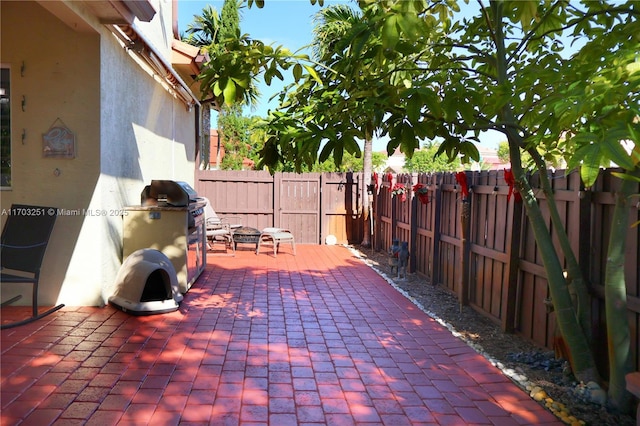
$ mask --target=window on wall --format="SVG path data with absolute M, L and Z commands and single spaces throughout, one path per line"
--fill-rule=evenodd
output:
M 10 72 L 9 68 L 1 67 L 0 82 L 0 123 L 1 127 L 0 132 L 0 184 L 1 187 L 11 187 L 11 139 L 10 88 Z

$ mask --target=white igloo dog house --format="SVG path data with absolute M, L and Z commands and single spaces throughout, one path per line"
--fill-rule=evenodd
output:
M 115 292 L 108 300 L 112 305 L 125 312 L 135 315 L 148 315 L 165 313 L 177 310 L 183 297 L 179 290 L 179 286 L 175 269 L 172 263 L 165 254 L 157 250 L 148 248 L 138 250 L 128 256 L 122 265 L 116 277 Z

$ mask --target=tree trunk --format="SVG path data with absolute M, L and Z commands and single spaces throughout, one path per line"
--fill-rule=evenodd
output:
M 631 408 L 631 395 L 626 389 L 626 374 L 632 371 L 630 330 L 627 315 L 627 294 L 624 270 L 626 241 L 629 230 L 629 197 L 633 194 L 637 184 L 631 180 L 622 180 L 621 188 L 615 195 L 615 204 L 609 241 L 606 267 L 605 272 L 605 295 L 606 321 L 608 341 L 609 375 L 609 388 L 608 392 L 609 404 L 617 410 L 628 414 Z
M 551 221 L 563 253 L 565 257 L 566 267 L 568 273 L 567 278 L 569 289 L 578 318 L 579 322 L 588 342 L 591 343 L 591 299 L 587 284 L 570 242 L 565 228 L 559 214 L 552 187 L 548 177 L 546 164 L 536 149 L 531 149 L 527 150 L 534 160 L 538 170 L 543 190 L 547 200 Z
M 222 170 L 221 165 L 222 155 L 222 142 L 224 130 L 225 129 L 221 129 L 219 123 L 218 125 L 218 129 L 216 149 L 216 169 L 218 170 Z M 219 110 L 218 123 L 221 121 L 219 120 L 220 116 L 224 114 L 224 109 Z
M 203 102 L 202 107 L 202 121 L 201 119 L 202 127 L 200 134 L 200 149 L 199 168 L 202 170 L 209 170 L 210 155 L 211 113 L 211 104 L 207 102 Z
M 558 327 L 568 347 L 570 354 L 570 362 L 573 372 L 577 379 L 586 383 L 590 381 L 600 381 L 594 358 L 586 337 L 579 323 L 558 255 L 555 250 L 552 238 L 533 191 L 527 180 L 521 165 L 519 150 L 520 142 L 511 135 L 509 139 L 512 166 L 517 188 L 521 195 L 527 214 L 543 263 L 546 274 Z
M 584 382 L 595 381 L 599 382 L 599 377 L 594 358 L 587 340 L 576 315 L 558 254 L 556 253 L 552 238 L 533 191 L 526 177 L 522 167 L 520 147 L 524 145 L 522 137 L 518 132 L 518 122 L 515 117 L 512 103 L 508 102 L 502 108 L 499 115 L 500 120 L 503 124 L 509 145 L 509 151 L 516 189 L 520 192 L 547 276 L 548 285 L 554 308 L 558 327 L 568 347 L 570 354 L 570 361 L 575 377 Z M 502 23 L 503 17 L 503 2 L 491 1 L 491 8 L 495 33 L 497 80 L 497 85 L 508 87 L 512 84 L 507 77 L 507 71 L 510 65 L 507 61 L 507 56 L 505 46 L 505 36 Z
M 363 219 L 363 239 L 361 245 L 364 247 L 371 247 L 371 204 L 370 206 L 371 200 L 368 191 L 368 187 L 371 183 L 372 173 L 372 132 L 367 131 L 364 143 L 363 160 L 363 174 L 362 197 Z

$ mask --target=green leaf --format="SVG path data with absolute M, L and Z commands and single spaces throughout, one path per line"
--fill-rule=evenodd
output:
M 226 105 L 232 105 L 236 100 L 236 86 L 232 79 L 228 79 L 225 87 L 223 92 L 224 96 L 224 101 Z
M 297 82 L 301 79 L 303 71 L 303 70 L 302 66 L 298 63 L 297 62 L 294 66 L 293 70 L 293 74 L 295 82 Z
M 600 167 L 600 163 L 602 156 L 600 148 L 597 144 L 591 144 L 582 147 L 577 151 L 574 157 L 583 159 L 580 169 L 580 174 L 585 186 L 590 187 L 594 184 L 598 176 Z
M 248 88 L 250 83 L 248 79 L 242 78 L 234 78 L 236 77 L 232 78 L 233 82 L 238 86 L 244 89 L 246 89 Z
M 470 159 L 479 163 L 480 159 L 480 154 L 478 149 L 476 145 L 469 141 L 463 141 L 460 145 L 459 150 L 463 157 L 463 163 L 465 159 Z
M 342 164 L 344 153 L 344 151 L 345 150 L 336 148 L 335 150 L 334 148 L 333 154 L 334 164 L 338 167 Z
M 518 1 L 509 2 L 514 8 L 515 15 L 512 19 L 513 23 L 518 19 L 525 30 L 531 29 L 531 24 L 534 20 L 536 18 L 538 1 L 530 0 L 516 0 Z
M 385 20 L 382 29 L 382 45 L 384 49 L 393 49 L 398 42 L 399 38 L 399 34 L 397 24 L 397 15 L 392 15 Z
M 614 176 L 624 180 L 626 180 L 638 182 L 640 183 L 640 178 L 635 176 L 629 175 L 631 174 L 616 172 L 612 172 L 611 174 Z
M 327 160 L 334 150 L 335 145 L 335 141 L 331 140 L 325 144 L 320 153 L 319 158 L 318 157 L 319 162 L 323 162 Z
M 219 97 L 222 93 L 222 88 L 221 90 L 220 84 L 221 80 L 217 80 L 214 84 L 212 90 L 215 97 Z
M 448 162 L 453 162 L 457 157 L 457 140 L 451 137 L 446 137 L 444 141 L 440 145 L 434 157 L 441 156 L 439 155 L 446 154 Z
M 475 119 L 474 112 L 474 105 L 466 99 L 462 99 L 458 104 L 458 110 L 461 115 L 463 119 L 466 123 L 473 123 Z
M 343 139 L 344 148 L 347 152 L 352 153 L 358 155 L 360 155 L 361 152 L 360 147 L 354 137 L 348 137 Z
M 261 152 L 261 160 L 259 163 L 259 167 L 266 166 L 272 171 L 277 164 L 279 160 L 279 155 L 277 147 L 278 145 L 278 139 L 273 136 L 266 141 L 264 146 Z
M 264 74 L 264 80 L 268 87 L 269 85 L 270 87 L 273 77 L 273 70 L 270 68 L 266 70 Z
M 406 104 L 407 118 L 413 122 L 418 121 L 423 104 L 422 100 L 418 94 L 414 94 L 413 96 L 409 97 Z
M 441 101 L 437 94 L 433 90 L 429 89 L 425 89 L 420 92 L 421 96 L 421 100 L 423 100 L 428 109 L 430 109 L 433 115 L 438 118 L 442 117 L 443 114 Z
M 371 35 L 371 32 L 368 27 L 364 27 L 360 32 L 356 33 L 351 43 L 352 47 L 352 55 L 359 58 L 368 40 Z
M 310 66 L 305 64 L 304 67 L 305 69 L 318 84 L 322 84 L 322 80 L 320 78 L 318 74 L 314 68 Z
M 602 146 L 604 153 L 608 158 L 619 166 L 627 170 L 632 170 L 635 166 L 634 162 L 633 162 L 631 157 L 624 148 L 623 148 L 618 139 L 606 139 L 602 142 Z
M 410 40 L 414 40 L 418 38 L 420 33 L 419 33 L 421 22 L 417 15 L 412 13 L 404 13 L 406 14 L 399 15 L 397 19 L 397 23 L 403 32 Z

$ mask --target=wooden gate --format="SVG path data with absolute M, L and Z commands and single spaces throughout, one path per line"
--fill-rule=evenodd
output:
M 322 173 L 322 182 L 321 229 L 320 243 L 324 243 L 326 238 L 331 235 L 335 237 L 337 244 L 361 243 L 363 237 L 363 227 L 361 219 L 361 200 L 360 195 L 362 174 L 346 173 Z
M 320 174 L 314 173 L 297 174 L 293 173 L 282 173 L 275 176 L 274 201 L 275 218 L 274 226 L 289 229 L 296 237 L 296 242 L 304 244 L 318 244 L 320 240 Z
M 232 216 L 245 226 L 261 229 L 268 227 L 280 227 L 290 229 L 294 234 L 297 243 L 308 244 L 324 244 L 326 236 L 333 235 L 338 244 L 359 243 L 363 239 L 362 210 L 360 192 L 362 188 L 362 173 L 276 173 L 272 175 L 265 171 L 227 171 L 197 170 L 195 174 L 195 188 L 199 195 L 209 198 L 219 216 Z

